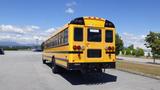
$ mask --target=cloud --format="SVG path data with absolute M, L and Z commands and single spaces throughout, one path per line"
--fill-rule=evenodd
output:
M 31 26 L 29 26 L 33 29 L 40 29 L 40 27 L 38 26 L 33 26 L 35 25 Z
M 47 39 L 47 37 L 56 31 L 59 28 L 52 28 L 54 27 L 46 29 L 45 30 L 39 27 L 40 26 L 31 25 L 23 26 L 7 25 L 2 24 L 1 26 L 0 24 L 0 41 L 12 41 L 23 44 L 36 44 L 36 40 L 38 39 L 39 44 L 43 42 L 43 41 Z M 145 49 L 147 48 L 144 45 L 145 41 L 144 40 L 146 36 L 147 35 L 137 35 L 125 32 L 126 33 L 122 33 L 122 36 L 121 36 L 124 42 L 125 47 L 126 46 L 130 46 L 128 45 L 134 44 L 135 48 L 138 47 Z
M 74 0 L 73 2 L 66 3 L 66 6 L 69 7 L 75 6 L 77 4 Z
M 69 14 L 73 14 L 75 12 L 74 7 L 75 6 L 78 4 L 74 1 L 72 2 L 66 3 L 66 7 L 67 7 L 65 11 L 65 12 Z
M 38 26 L 32 25 L 20 26 L 10 25 L 6 25 L 2 24 L 1 26 L 0 24 L 0 42 L 3 41 L 9 41 L 16 42 L 22 44 L 35 44 L 37 39 L 39 43 L 39 44 L 43 42 L 45 40 L 46 40 L 47 37 L 56 30 L 55 28 L 43 29 Z
M 65 12 L 71 14 L 75 13 L 73 12 L 75 11 L 71 8 L 67 8 Z
M 10 41 L 22 44 L 36 44 L 36 40 L 38 40 L 39 44 L 44 41 L 46 37 L 39 35 L 35 35 L 37 34 L 33 35 L 34 34 L 30 35 L 29 34 L 21 35 L 10 34 L 6 34 L 4 35 L 5 34 L 0 34 L 0 42 L 3 41 L 10 42 Z
M 123 33 L 121 37 L 122 37 L 122 39 L 124 42 L 125 46 L 130 46 L 128 45 L 134 44 L 135 49 L 137 47 L 139 47 L 145 49 L 147 48 L 144 46 L 145 42 L 145 40 L 144 40 L 146 36 L 147 35 L 136 35 L 125 32 L 126 33 Z
M 51 28 L 45 31 L 47 33 L 52 33 L 57 29 L 53 28 Z
M 16 27 L 11 25 L 0 25 L 0 32 L 4 32 L 13 33 L 19 33 L 24 34 L 25 33 L 23 29 L 21 28 Z
M 12 33 L 23 34 L 31 32 L 33 32 L 41 27 L 35 26 L 28 26 L 20 27 L 12 25 L 6 25 L 2 24 L 1 26 L 0 24 L 0 32 L 3 33 L 1 32 L 5 33 L 3 32 L 8 33 Z
M 9 35 L 0 35 L 0 40 L 6 40 L 11 39 L 11 36 Z

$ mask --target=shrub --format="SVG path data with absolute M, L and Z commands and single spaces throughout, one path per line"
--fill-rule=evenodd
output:
M 136 49 L 134 49 L 133 48 L 132 53 L 133 56 L 136 55 Z
M 130 48 L 127 48 L 126 51 L 126 55 L 131 55 L 131 51 Z
M 143 56 L 144 56 L 144 50 L 140 48 L 137 48 L 136 53 L 135 52 L 136 57 Z

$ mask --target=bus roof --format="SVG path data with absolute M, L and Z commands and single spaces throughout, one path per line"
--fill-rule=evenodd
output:
M 114 24 L 110 21 L 103 18 L 93 17 L 86 16 L 84 17 L 79 17 L 72 20 L 71 20 L 69 24 L 75 24 L 82 25 L 86 25 L 85 22 L 85 21 L 89 20 L 93 20 L 102 21 L 105 23 L 101 26 L 106 27 L 115 28 Z
M 55 35 L 62 31 L 66 28 L 67 28 L 69 24 L 74 24 L 81 25 L 85 25 L 85 20 L 96 20 L 105 22 L 103 26 L 104 27 L 115 28 L 114 24 L 110 21 L 103 18 L 96 17 L 90 16 L 85 16 L 83 17 L 79 17 L 72 20 L 68 23 L 64 25 L 64 26 L 59 28 L 44 41 L 47 41 L 48 40 Z

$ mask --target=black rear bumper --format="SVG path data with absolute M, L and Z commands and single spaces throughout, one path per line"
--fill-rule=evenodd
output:
M 109 68 L 107 69 L 115 68 L 116 67 L 115 63 L 116 64 L 115 62 L 105 62 L 101 63 L 68 63 L 68 69 L 71 70 L 76 70 L 89 69 L 106 69 Z

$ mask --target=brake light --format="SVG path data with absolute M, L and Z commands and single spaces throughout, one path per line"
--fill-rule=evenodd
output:
M 79 46 L 77 46 L 77 49 L 80 50 L 82 48 Z
M 74 45 L 73 48 L 75 50 L 81 50 L 81 46 L 77 45 L 79 46 Z
M 76 50 L 77 48 L 76 44 L 75 46 L 74 44 L 73 49 Z
M 114 51 L 115 47 L 114 49 L 114 46 L 111 46 L 104 48 L 108 51 Z
M 114 46 L 111 47 L 112 51 L 114 51 Z
M 113 49 L 109 46 L 108 49 L 109 50 Z

